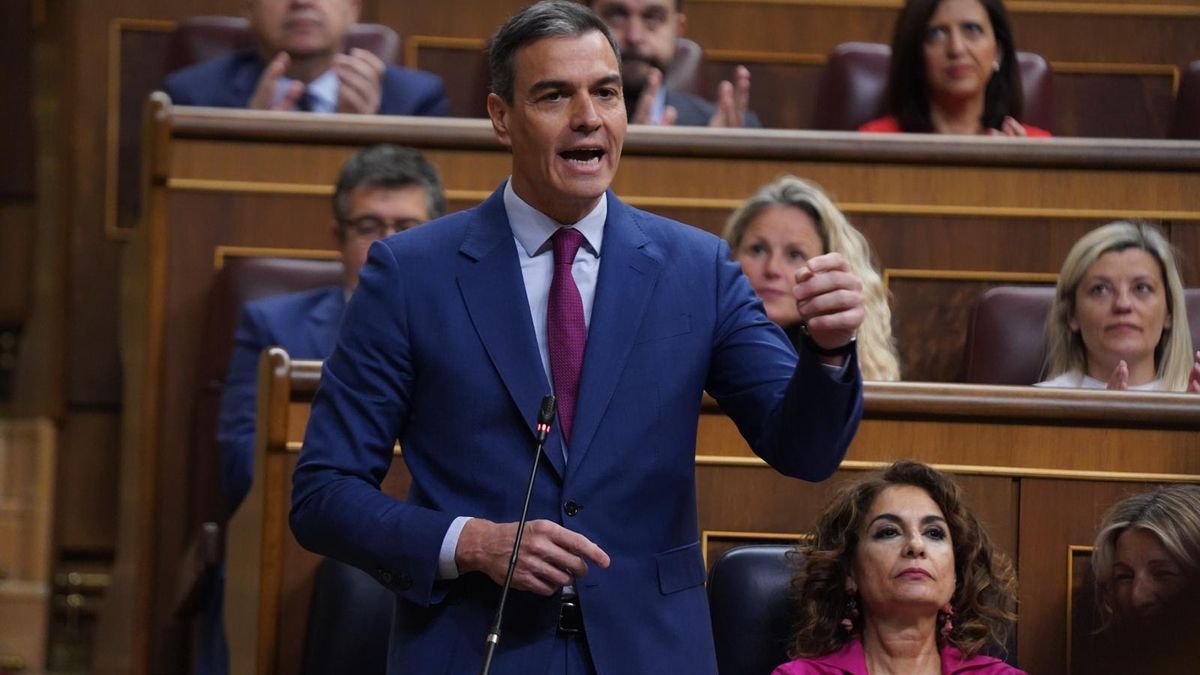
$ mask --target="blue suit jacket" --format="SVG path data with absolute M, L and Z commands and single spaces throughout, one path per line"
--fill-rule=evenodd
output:
M 276 345 L 283 347 L 292 359 L 325 359 L 333 350 L 340 319 L 345 307 L 344 290 L 340 285 L 303 292 L 266 298 L 247 303 L 241 314 L 235 335 L 235 344 L 223 389 L 217 435 L 221 453 L 222 485 L 231 509 L 238 505 L 249 491 L 253 476 L 257 373 L 261 350 Z
M 538 472 L 529 518 L 552 520 L 585 535 L 611 555 L 609 569 L 594 568 L 576 583 L 593 661 L 600 675 L 655 672 L 716 673 L 698 533 L 694 453 L 702 390 L 714 395 L 759 455 L 784 474 L 820 481 L 836 469 L 853 436 L 861 410 L 861 379 L 853 360 L 839 382 L 811 356 L 800 358 L 765 314 L 724 243 L 708 233 L 623 205 L 611 193 L 568 462 L 555 424 Z M 399 596 L 389 659 L 390 674 L 475 672 L 500 589 L 477 572 L 449 581 L 436 579 L 439 547 L 455 515 L 481 516 L 497 522 L 518 520 L 532 455 L 535 413 L 550 386 L 539 356 L 514 239 L 499 190 L 481 205 L 373 244 L 332 356 L 326 361 L 294 479 L 291 527 L 302 545 L 372 572 Z M 510 596 L 494 674 L 546 673 L 555 632 L 557 600 L 517 591 Z M 379 491 L 398 438 L 413 481 L 408 500 L 400 503 Z
M 236 108 L 243 108 L 247 106 L 265 66 L 258 52 L 254 50 L 238 50 L 203 63 L 193 65 L 170 74 L 164 81 L 163 88 L 174 104 L 181 105 Z M 388 65 L 382 83 L 379 114 L 427 116 L 447 116 L 449 108 L 442 79 L 430 73 Z
M 674 107 L 677 113 L 676 126 L 707 126 L 716 111 L 715 104 L 692 93 L 674 90 L 667 90 L 664 99 L 664 105 Z M 744 128 L 762 128 L 762 123 L 754 112 L 747 110 L 744 120 Z

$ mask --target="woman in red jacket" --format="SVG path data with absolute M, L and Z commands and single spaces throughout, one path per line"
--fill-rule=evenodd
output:
M 899 132 L 1046 137 L 1050 135 L 1047 131 L 1019 122 L 1023 107 L 1023 96 L 1016 50 L 1007 13 L 1001 0 L 908 0 L 898 17 L 893 36 L 887 95 L 889 115 L 864 124 L 858 130 L 869 132 Z

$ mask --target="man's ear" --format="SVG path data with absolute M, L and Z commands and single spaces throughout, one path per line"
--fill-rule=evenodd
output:
M 349 24 L 357 23 L 361 16 L 362 3 L 361 0 L 348 0 L 350 12 L 351 12 Z
M 507 147 L 511 147 L 512 143 L 509 131 L 509 105 L 498 95 L 494 93 L 489 93 L 487 100 L 487 106 L 489 117 L 492 123 L 494 131 L 498 140 Z
M 681 38 L 685 36 L 687 27 L 687 18 L 685 14 L 679 11 L 676 16 L 676 38 Z

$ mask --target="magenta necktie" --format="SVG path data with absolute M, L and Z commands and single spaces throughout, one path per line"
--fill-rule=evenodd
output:
M 584 238 L 578 230 L 560 227 L 553 236 L 554 274 L 548 299 L 547 330 L 548 349 L 554 390 L 557 401 L 558 418 L 564 442 L 569 440 L 575 411 L 586 338 L 586 331 L 582 300 L 572 274 L 572 265 Z

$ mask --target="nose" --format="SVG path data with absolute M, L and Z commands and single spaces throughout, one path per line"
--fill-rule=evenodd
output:
M 946 46 L 948 52 L 954 54 L 961 53 L 964 48 L 963 34 L 956 28 L 951 28 L 948 32 Z
M 1120 288 L 1114 294 L 1113 305 L 1114 311 L 1123 312 L 1130 311 L 1132 306 L 1132 293 L 1130 289 L 1126 288 Z
M 640 17 L 634 16 L 629 18 L 626 22 L 624 34 L 624 42 L 628 45 L 637 46 L 641 44 L 645 39 L 647 31 L 643 22 Z
M 782 252 L 777 252 L 771 254 L 768 258 L 765 267 L 765 275 L 770 279 L 785 277 L 794 271 L 790 264 L 787 262 L 786 257 Z
M 1131 602 L 1135 610 L 1140 613 L 1145 613 L 1157 605 L 1159 600 L 1156 585 L 1153 581 L 1142 575 L 1137 575 L 1133 582 L 1133 587 L 1131 591 Z
M 907 537 L 904 554 L 908 557 L 917 558 L 924 557 L 925 553 L 925 542 L 919 532 L 914 532 Z
M 571 111 L 571 128 L 575 131 L 583 133 L 589 133 L 599 128 L 601 124 L 601 119 L 591 94 L 587 92 L 581 92 L 573 98 L 573 103 Z

